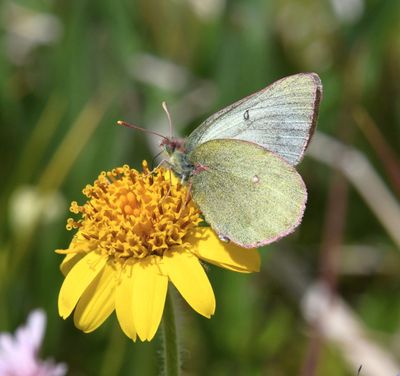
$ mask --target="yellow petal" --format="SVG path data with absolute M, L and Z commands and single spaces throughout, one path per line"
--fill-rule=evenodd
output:
M 86 254 L 86 253 L 81 252 L 79 253 L 75 253 L 67 254 L 64 258 L 60 266 L 60 269 L 63 275 L 66 276 L 76 263 L 83 258 Z
M 157 257 L 149 257 L 133 265 L 133 313 L 136 331 L 139 337 L 142 341 L 147 340 L 151 340 L 154 336 L 160 323 L 164 307 L 168 284 L 168 278 L 160 273 L 159 269 L 155 261 Z
M 190 252 L 185 250 L 172 250 L 165 253 L 163 259 L 163 271 L 167 273 L 172 283 L 173 283 L 184 298 L 193 309 L 202 315 L 209 318 L 215 311 L 215 297 L 211 285 L 205 272 L 197 257 Z
M 118 321 L 124 333 L 130 338 L 135 342 L 137 334 L 134 324 L 133 307 L 133 287 L 134 281 L 133 274 L 132 265 L 126 265 L 121 272 L 119 281 L 116 287 L 116 295 L 115 308 Z
M 260 268 L 260 257 L 257 249 L 249 249 L 240 247 L 232 243 L 223 243 L 211 228 L 204 227 L 200 227 L 187 238 L 187 240 L 192 246 L 191 250 L 200 258 L 210 263 L 235 271 L 245 273 L 258 272 Z
M 73 267 L 67 275 L 60 290 L 58 301 L 58 306 L 60 317 L 67 318 L 71 313 L 79 299 L 88 286 L 102 269 L 106 263 L 107 258 L 95 252 L 90 252 Z
M 74 313 L 74 323 L 76 327 L 87 333 L 95 330 L 107 319 L 114 309 L 115 299 L 115 289 L 116 281 L 115 270 L 108 263 L 87 288 L 79 300 Z

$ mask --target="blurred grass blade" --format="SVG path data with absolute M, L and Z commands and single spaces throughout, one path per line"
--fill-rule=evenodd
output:
M 362 108 L 355 108 L 353 115 L 355 122 L 361 130 L 368 141 L 372 146 L 380 159 L 390 179 L 392 184 L 398 193 L 400 193 L 400 163 L 396 153 L 386 140 L 379 128 L 368 113 L 367 111 Z
M 357 150 L 349 146 L 343 144 L 334 138 L 317 131 L 308 150 L 308 155 L 313 157 L 313 158 L 341 171 L 354 186 L 358 191 L 397 246 L 400 250 L 400 205 L 364 155 Z
M 59 124 L 61 119 L 65 112 L 66 106 L 66 100 L 55 94 L 53 94 L 48 101 L 35 127 L 30 138 L 21 154 L 16 174 L 16 182 L 19 183 L 22 181 L 26 182 L 30 180 L 39 164 L 43 155 L 51 140 Z
M 335 344 L 352 369 L 356 369 L 362 364 L 365 369 L 365 376 L 397 375 L 400 366 L 392 353 L 369 334 L 365 326 L 360 318 L 347 304 L 340 296 L 329 294 L 328 287 L 321 283 L 317 283 L 308 287 L 301 300 L 301 307 L 303 315 L 308 322 L 313 323 L 317 323 L 321 334 L 325 340 Z
M 83 150 L 89 139 L 99 124 L 111 100 L 103 98 L 93 98 L 84 108 L 79 115 L 66 135 L 41 175 L 38 184 L 40 190 L 57 190 L 60 186 L 71 169 L 82 150 Z
M 39 179 L 37 193 L 41 197 L 52 191 L 57 191 L 74 164 L 74 163 L 103 117 L 110 101 L 104 99 L 94 98 L 86 105 L 64 138 Z M 41 216 L 36 216 L 28 228 L 25 229 L 20 237 L 15 240 L 14 252 L 12 260 L 8 268 L 8 279 L 17 271 L 29 249 L 33 238 L 36 234 L 36 230 L 40 224 Z

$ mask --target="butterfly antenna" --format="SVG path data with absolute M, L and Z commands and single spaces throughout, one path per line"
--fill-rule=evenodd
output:
M 170 113 L 168 109 L 167 104 L 164 100 L 162 103 L 162 106 L 167 116 L 169 124 L 169 133 L 170 139 L 172 138 L 173 134 L 172 121 Z
M 121 126 L 125 126 L 125 127 L 141 131 L 145 133 L 152 134 L 162 138 L 166 140 L 168 140 L 169 139 L 165 136 L 157 132 L 143 128 L 139 127 L 139 126 L 128 123 L 129 122 L 122 121 L 118 120 L 120 121 L 117 121 L 117 124 Z

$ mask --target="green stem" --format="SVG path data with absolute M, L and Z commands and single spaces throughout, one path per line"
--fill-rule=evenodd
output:
M 164 364 L 164 370 L 163 374 L 166 376 L 180 376 L 180 357 L 178 341 L 177 336 L 175 315 L 173 297 L 170 291 L 168 291 L 165 304 L 163 317 L 162 322 L 162 338 L 163 342 Z

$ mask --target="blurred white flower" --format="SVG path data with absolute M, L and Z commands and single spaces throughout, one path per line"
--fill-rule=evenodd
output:
M 39 12 L 24 6 L 18 5 L 14 2 L 5 2 L 1 10 L 2 16 L 0 19 L 6 31 L 4 43 L 6 55 L 14 64 L 21 65 L 25 64 L 30 53 L 33 50 L 38 46 L 56 43 L 61 37 L 63 29 L 60 20 L 55 16 L 49 13 Z
M 18 328 L 14 336 L 8 333 L 0 333 L 0 375 L 5 376 L 62 376 L 66 374 L 67 368 L 65 364 L 61 363 L 57 364 L 50 360 L 43 361 L 37 357 L 43 339 L 46 322 L 46 314 L 41 310 L 36 310 L 30 313 L 26 325 Z
M 9 203 L 10 221 L 13 229 L 18 232 L 30 230 L 29 229 L 33 226 L 40 220 L 45 223 L 49 223 L 61 217 L 65 211 L 67 205 L 63 196 L 58 192 L 53 191 L 44 193 L 39 191 L 35 186 L 24 185 L 17 188 L 15 190 L 12 194 Z
M 330 0 L 331 4 L 336 15 L 339 20 L 344 23 L 355 23 L 361 18 L 364 11 L 364 0 Z
M 226 5 L 226 0 L 187 0 L 187 1 L 197 15 L 199 17 L 207 21 L 215 19 L 222 14 L 225 9 Z

